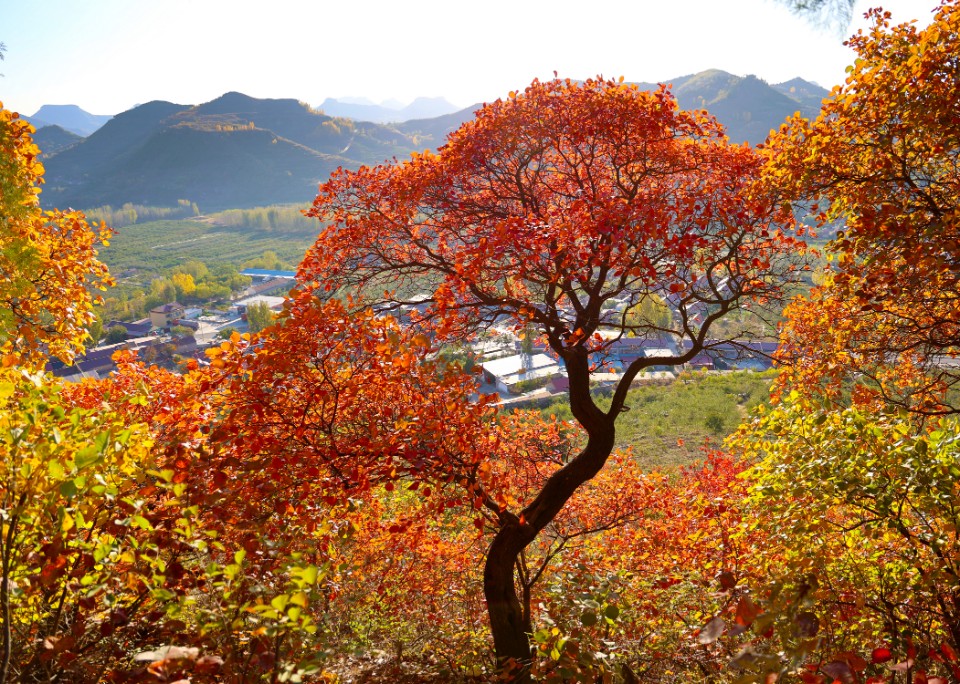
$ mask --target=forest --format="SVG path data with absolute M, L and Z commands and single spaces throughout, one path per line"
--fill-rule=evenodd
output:
M 848 40 L 858 57 L 812 121 L 796 114 L 759 147 L 732 144 L 709 113 L 681 110 L 667 86 L 650 92 L 616 79 L 538 81 L 480 109 L 437 150 L 380 166 L 333 172 L 306 213 L 317 226 L 281 315 L 258 333 L 232 336 L 177 374 L 120 352 L 117 373 L 69 384 L 42 371 L 50 355 L 67 361 L 83 352 L 98 303 L 115 280 L 97 254 L 111 241 L 111 229 L 79 212 L 40 208 L 43 167 L 30 125 L 0 106 L 0 682 L 637 682 L 935 684 L 960 681 L 960 399 L 960 1 L 944 0 L 928 26 L 894 25 L 883 11 L 871 10 L 872 28 Z M 565 365 L 566 400 L 539 410 L 508 410 L 475 391 L 479 378 L 443 350 L 508 323 Z M 709 377 L 662 390 L 632 386 L 647 369 L 683 365 L 711 350 L 743 348 L 752 331 L 775 325 L 781 334 L 775 374 Z M 628 358 L 616 383 L 598 394 L 590 380 L 604 369 L 618 339 L 675 339 L 662 355 Z M 713 407 L 682 465 L 663 446 L 694 422 L 688 408 Z M 224 278 L 197 262 L 170 277 L 169 288 Z M 810 226 L 843 227 L 814 254 Z M 255 213 L 234 220 L 277 222 Z

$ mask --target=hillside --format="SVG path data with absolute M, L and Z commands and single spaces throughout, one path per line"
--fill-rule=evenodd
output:
M 420 146 L 426 148 L 435 148 L 443 144 L 447 136 L 458 128 L 464 123 L 472 119 L 476 110 L 481 107 L 483 103 L 478 103 L 462 110 L 433 118 L 425 119 L 417 119 L 403 122 L 396 125 L 396 129 L 415 137 Z
M 45 159 L 54 155 L 78 143 L 83 140 L 83 136 L 78 135 L 57 125 L 49 125 L 41 128 L 36 131 L 33 137 L 35 143 L 42 149 L 41 158 Z
M 130 202 L 161 206 L 185 198 L 199 203 L 206 212 L 221 208 L 254 206 L 282 202 L 305 202 L 311 199 L 318 183 L 337 167 L 376 163 L 414 150 L 411 135 L 380 125 L 330 117 L 292 99 L 262 100 L 231 92 L 213 101 L 193 107 L 155 101 L 122 113 L 81 143 L 47 160 L 47 183 L 43 195 L 44 205 L 87 207 Z
M 87 206 L 118 205 L 128 202 L 158 206 L 172 206 L 180 199 L 188 198 L 206 209 L 239 206 L 254 206 L 277 202 L 306 202 L 315 194 L 317 184 L 332 171 L 351 160 L 321 153 L 261 129 L 206 131 L 190 126 L 173 126 L 161 130 L 119 163 L 105 167 L 93 183 L 82 185 L 83 197 Z M 80 204 L 75 200 L 68 204 Z

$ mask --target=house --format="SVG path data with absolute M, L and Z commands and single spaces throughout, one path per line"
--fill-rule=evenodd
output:
M 189 356 L 194 355 L 197 351 L 198 347 L 196 339 L 193 335 L 185 335 L 180 337 L 174 338 L 172 342 L 175 347 L 175 353 L 181 356 Z
M 607 355 L 611 360 L 616 361 L 625 366 L 639 358 L 648 358 L 652 356 L 668 357 L 676 355 L 674 341 L 668 337 L 658 338 L 652 338 L 620 336 L 611 341 L 607 350 Z
M 239 298 L 244 298 L 259 295 L 266 295 L 283 290 L 285 292 L 293 288 L 295 281 L 289 278 L 282 277 L 280 278 L 275 278 L 254 284 L 246 288 L 239 294 Z
M 52 358 L 47 362 L 46 370 L 59 378 L 69 381 L 77 381 L 87 378 L 97 379 L 105 377 L 117 368 L 112 359 L 114 353 L 126 348 L 126 343 L 119 343 L 88 350 L 84 354 L 75 358 L 72 365 L 67 365 L 58 359 Z
M 563 371 L 557 361 L 545 354 L 519 354 L 494 360 L 482 362 L 480 366 L 485 381 L 495 386 L 499 393 L 522 393 L 525 386 L 539 384 L 543 386 L 547 385 L 553 377 L 562 375 Z
M 123 327 L 127 332 L 127 338 L 135 338 L 148 336 L 153 326 L 152 320 L 148 318 L 130 322 L 112 320 L 105 326 L 105 330 L 115 327 Z
M 150 319 L 153 326 L 157 328 L 167 329 L 173 326 L 180 318 L 184 317 L 185 311 L 184 306 L 176 302 L 172 302 L 151 309 L 150 314 Z
M 282 310 L 285 302 L 286 298 L 266 295 L 255 295 L 235 302 L 233 306 L 239 316 L 245 321 L 248 307 L 255 304 L 265 304 L 269 307 L 271 311 L 277 312 Z

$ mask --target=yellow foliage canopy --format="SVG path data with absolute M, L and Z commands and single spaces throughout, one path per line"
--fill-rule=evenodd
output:
M 18 363 L 36 364 L 42 362 L 45 352 L 67 360 L 81 350 L 87 327 L 93 320 L 91 290 L 103 289 L 112 282 L 106 267 L 97 260 L 96 245 L 104 243 L 108 230 L 105 226 L 91 227 L 81 212 L 40 209 L 39 197 L 44 169 L 38 160 L 39 150 L 32 140 L 33 127 L 0 105 L 0 351 L 7 365 Z

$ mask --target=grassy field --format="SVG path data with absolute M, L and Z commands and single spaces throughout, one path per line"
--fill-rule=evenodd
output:
M 186 219 L 159 221 L 130 225 L 121 229 L 112 238 L 108 247 L 101 249 L 100 256 L 115 274 L 130 268 L 157 272 L 172 268 L 190 259 L 197 259 L 211 265 L 226 263 L 239 265 L 268 251 L 274 251 L 282 261 L 298 264 L 304 252 L 313 242 L 320 229 L 319 225 L 312 231 L 274 233 L 243 227 L 230 227 L 215 225 L 202 220 Z
M 617 446 L 631 446 L 642 463 L 650 468 L 683 465 L 701 457 L 700 449 L 708 439 L 714 446 L 734 430 L 756 405 L 767 402 L 769 388 L 774 376 L 772 372 L 760 373 L 745 371 L 725 374 L 685 374 L 672 384 L 638 388 L 630 391 L 626 404 L 630 409 L 617 420 Z M 566 398 L 540 409 L 546 415 L 554 415 L 566 420 L 573 420 Z M 600 395 L 598 403 L 608 407 L 608 398 Z

